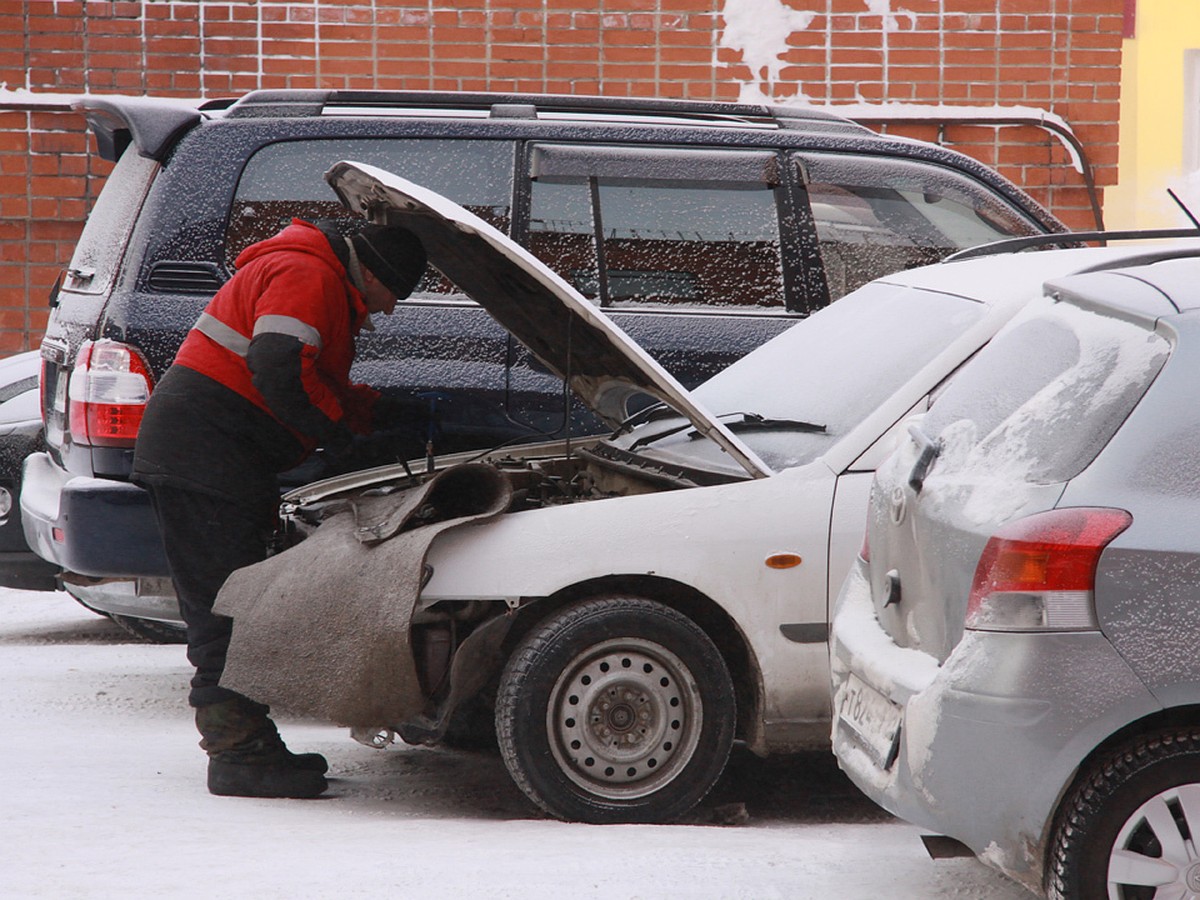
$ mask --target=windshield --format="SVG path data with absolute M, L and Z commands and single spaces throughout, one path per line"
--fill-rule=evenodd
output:
M 776 471 L 813 461 L 852 429 L 956 337 L 985 315 L 986 305 L 962 297 L 885 283 L 872 283 L 804 320 L 698 387 L 692 395 Z M 679 463 L 709 469 L 731 469 L 731 461 L 719 448 L 677 417 L 655 418 L 615 441 L 619 447 L 656 459 L 674 457 Z

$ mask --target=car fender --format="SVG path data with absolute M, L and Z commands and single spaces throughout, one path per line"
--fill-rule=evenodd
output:
M 828 716 L 826 642 L 796 643 L 780 630 L 786 624 L 826 625 L 829 525 L 836 477 L 820 461 L 767 478 L 722 485 L 576 503 L 508 514 L 486 524 L 449 530 L 433 541 L 427 559 L 433 573 L 420 598 L 422 607 L 446 600 L 491 600 L 516 606 L 529 599 L 550 596 L 586 582 L 613 576 L 645 576 L 682 583 L 707 597 L 727 612 L 743 633 L 759 665 L 765 690 L 766 719 L 805 719 Z M 784 568 L 773 568 L 767 561 L 791 553 L 800 563 Z

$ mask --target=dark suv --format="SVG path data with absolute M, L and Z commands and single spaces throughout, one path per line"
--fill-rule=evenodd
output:
M 820 111 L 747 105 L 520 95 L 319 91 L 261 91 L 195 108 L 161 100 L 95 97 L 80 100 L 103 156 L 116 162 L 55 295 L 42 351 L 46 451 L 28 458 L 20 501 L 27 538 L 38 555 L 62 567 L 67 588 L 81 601 L 143 631 L 176 617 L 164 558 L 145 494 L 126 480 L 145 400 L 210 296 L 228 278 L 236 254 L 296 217 L 339 223 L 349 216 L 321 176 L 335 161 L 350 159 L 393 171 L 451 198 L 524 245 L 596 304 L 690 388 L 811 312 L 877 276 L 937 260 L 958 249 L 1011 236 L 1063 231 L 1061 224 L 998 174 L 966 157 L 927 144 L 881 136 L 847 120 Z M 486 313 L 433 271 L 410 300 L 360 339 L 353 377 L 390 393 L 418 394 L 431 405 L 436 426 L 418 438 L 432 454 L 597 430 L 599 424 Z M 399 449 L 377 441 L 364 444 L 352 467 L 394 462 Z M 319 459 L 292 482 L 325 475 Z

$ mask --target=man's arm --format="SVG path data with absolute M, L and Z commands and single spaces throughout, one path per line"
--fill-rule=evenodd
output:
M 285 330 L 271 330 L 281 323 L 268 323 L 266 328 L 257 325 L 246 358 L 254 386 L 262 395 L 273 415 L 286 425 L 322 446 L 335 450 L 344 448 L 352 439 L 351 431 L 342 421 L 342 409 L 332 391 L 322 384 L 315 371 L 315 360 L 320 351 L 320 337 L 316 330 L 295 319 L 291 321 L 312 331 L 304 338 L 298 336 L 299 328 L 289 327 Z M 262 319 L 281 319 L 285 317 L 271 316 Z

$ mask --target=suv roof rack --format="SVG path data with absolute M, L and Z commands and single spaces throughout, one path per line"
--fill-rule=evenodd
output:
M 541 115 L 652 118 L 699 121 L 709 125 L 778 128 L 797 120 L 868 130 L 837 114 L 818 109 L 711 101 L 497 92 L 346 90 L 258 90 L 245 94 L 227 112 L 229 118 L 315 116 L 325 114 L 375 114 L 393 112 L 460 114 L 501 118 L 536 118 Z
M 1193 226 L 1187 228 L 1065 232 L 1006 239 L 967 248 L 945 257 L 941 262 L 952 262 L 1054 245 L 1079 245 L 1086 242 L 1098 242 L 1104 245 L 1109 241 L 1141 240 L 1183 238 L 1200 238 L 1200 227 Z

